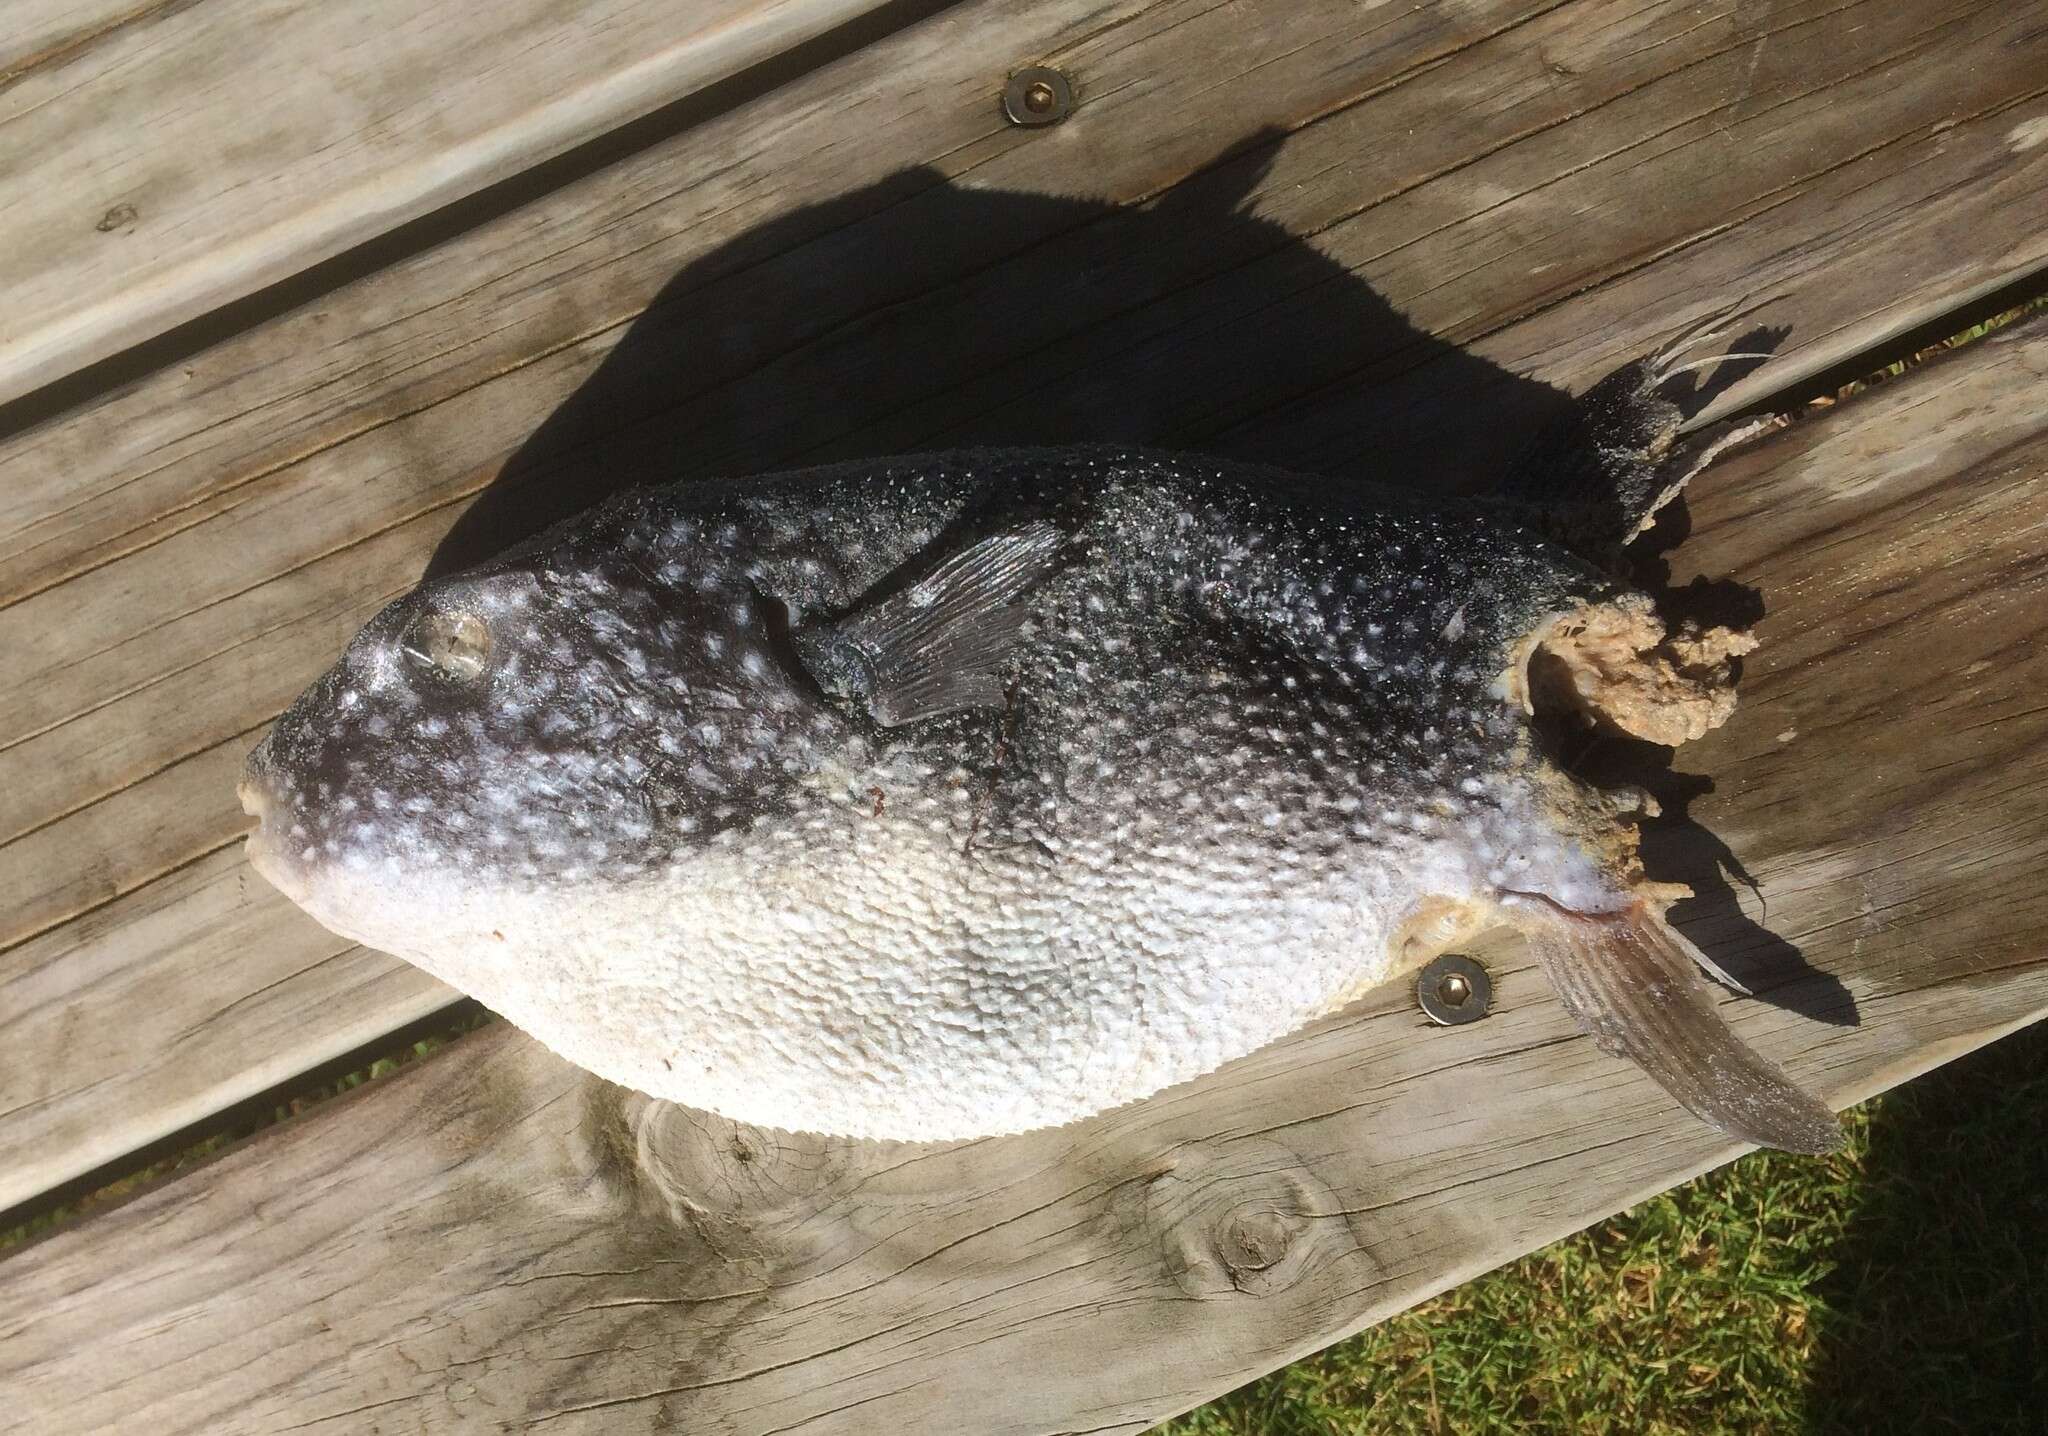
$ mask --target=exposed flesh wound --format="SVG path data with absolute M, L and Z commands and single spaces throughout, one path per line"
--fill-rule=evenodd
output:
M 1528 669 L 1528 697 L 1533 707 L 1585 713 L 1597 723 L 1649 741 L 1672 746 L 1698 738 L 1726 721 L 1735 708 L 1734 661 L 1757 646 L 1753 634 L 1720 626 L 1704 627 L 1689 620 L 1667 627 L 1645 595 L 1630 594 L 1585 606 L 1554 621 L 1536 641 Z

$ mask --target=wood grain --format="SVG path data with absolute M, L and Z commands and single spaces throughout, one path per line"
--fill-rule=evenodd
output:
M 571 369 L 490 413 L 497 458 L 525 439 L 537 417 L 516 404 L 569 393 L 657 295 L 676 329 L 673 404 L 788 356 L 803 362 L 821 334 L 872 335 L 906 301 L 947 325 L 894 321 L 889 338 L 914 342 L 893 383 L 977 387 L 1053 409 L 1069 364 L 1096 368 L 1102 390 L 1133 378 L 1117 351 L 1172 325 L 1231 357 L 1262 332 L 1292 338 L 1290 324 L 1246 322 L 1276 298 L 1297 311 L 1362 278 L 1427 331 L 1477 341 L 1561 296 L 1636 282 L 1628 302 L 1669 289 L 1703 247 L 1723 263 L 1691 276 L 1723 293 L 1775 295 L 1795 323 L 1839 286 L 1853 297 L 1799 327 L 1782 363 L 1805 373 L 2043 259 L 2032 224 L 2000 221 L 2035 201 L 2044 147 L 2025 144 L 2040 96 L 2034 38 L 1997 13 L 1950 5 L 1904 15 L 1781 8 L 1776 31 L 1669 5 L 1628 14 L 1490 3 L 1360 29 L 1355 6 L 1298 5 L 1277 37 L 1241 14 L 1174 5 L 1035 7 L 1032 25 L 992 7 L 967 7 L 395 269 L 207 352 L 70 422 L 37 428 L 0 448 L 0 599 L 12 602 L 170 536 L 343 439 L 396 425 L 454 395 L 538 362 Z M 1116 244 L 1120 227 L 1089 204 L 989 206 L 986 226 L 934 227 L 963 217 L 958 192 L 1074 194 L 1079 176 L 1102 201 L 1179 198 L 1212 232 L 1180 241 L 1156 267 Z M 1322 332 L 1323 344 L 1267 381 L 1200 385 L 1243 413 L 1359 381 L 1386 383 L 1422 361 Z M 989 90 L 1015 55 L 1061 58 L 1093 97 L 1055 132 L 1006 131 L 990 113 Z M 693 469 L 755 467 L 826 447 L 823 415 L 781 445 L 724 433 Z M 877 120 L 857 147 L 829 143 L 835 118 L 892 79 L 921 103 Z M 1563 325 L 1536 356 L 1567 378 L 1598 372 L 1633 335 L 1617 333 L 1588 355 L 1585 334 Z M 1849 237 L 1904 252 L 1902 266 L 1831 263 Z M 1338 235 L 1357 237 L 1323 269 L 1292 262 L 1291 235 L 1331 249 Z M 791 409 L 792 385 L 770 370 L 727 406 L 761 395 Z M 1484 243 L 1486 289 L 1465 290 L 1458 255 Z M 1247 74 L 1192 68 L 1201 53 L 1243 56 Z M 840 377 L 835 394 L 864 423 L 871 401 Z M 1129 407 L 1091 402 L 1094 422 L 1131 426 Z M 1221 223 L 1239 209 L 1269 220 L 1279 232 Z M 1441 266 L 1392 285 L 1393 262 Z M 941 426 L 888 437 L 921 444 L 944 440 Z M 1937 213 L 1912 204 L 1929 186 L 1947 201 Z M 953 286 L 981 274 L 972 309 Z M 418 448 L 391 447 L 393 464 L 419 461 Z M 1702 112 L 1673 128 L 1667 105 Z M 832 373 L 812 360 L 789 380 Z M 1003 364 L 960 372 L 966 357 Z
M 890 206 L 857 190 L 914 158 L 946 158 L 958 173 L 1000 158 L 1056 188 L 1062 167 L 994 116 L 991 86 L 1011 57 L 1106 43 L 1109 25 L 1135 50 L 1093 80 L 1138 85 L 1177 24 L 1217 38 L 1199 7 L 1043 6 L 1026 26 L 1007 9 L 985 4 L 917 29 L 686 143 L 672 144 L 467 239 L 216 349 L 67 420 L 6 444 L 0 499 L 12 519 L 14 595 L 47 589 L 6 612 L 8 652 L 41 651 L 40 678 L 71 673 L 74 698 L 45 704 L 14 688 L 0 809 L 0 877 L 7 937 L 46 933 L 0 955 L 0 997 L 43 977 L 71 927 L 89 923 L 110 964 L 136 959 L 181 1038 L 181 1062 L 137 1061 L 127 1030 L 132 984 L 82 984 L 65 1007 L 24 1002 L 17 1051 L 66 1054 L 62 1064 L 0 1063 L 0 1149 L 10 1153 L 9 1198 L 48 1189 L 102 1161 L 124 1141 L 140 1146 L 272 1082 L 279 1063 L 306 1061 L 360 1035 L 319 1030 L 334 996 L 349 1005 L 376 988 L 331 994 L 338 967 L 297 960 L 304 920 L 273 902 L 280 930 L 223 966 L 204 910 L 160 944 L 115 941 L 126 906 L 239 834 L 231 778 L 260 726 L 371 611 L 413 579 L 459 501 L 597 362 L 677 265 L 695 257 L 694 279 L 712 287 L 802 234 L 828 235 Z M 719 349 L 759 366 L 786 340 L 788 322 L 831 322 L 935 277 L 868 265 L 843 296 L 796 264 L 773 263 L 780 296 L 756 286 L 724 310 Z M 1292 98 L 1312 105 L 1426 64 L 1519 14 L 1497 6 L 1451 26 L 1374 20 L 1382 41 L 1357 62 L 1362 71 Z M 855 160 L 832 141 L 843 112 L 891 85 L 922 98 L 873 126 Z M 1025 244 L 1050 226 L 1041 216 L 1034 231 L 967 228 L 955 267 Z M 1219 112 L 1247 131 L 1298 113 L 1260 90 Z M 418 1010 L 422 978 L 394 963 L 387 968 L 391 1025 Z M 588 329 L 598 334 L 564 371 L 547 356 Z M 1327 5 L 1310 16 L 1309 40 L 1352 22 Z M 1152 121 L 1176 116 L 1185 82 L 1141 112 Z M 852 190 L 855 198 L 817 215 L 782 212 Z M 706 167 L 726 152 L 755 156 L 729 173 Z M 230 576 L 218 566 L 260 549 L 268 556 Z M 214 636 L 183 646 L 171 634 L 196 623 Z M 259 1017 L 287 1011 L 306 1024 L 297 1032 Z M 917 212 L 886 221 L 895 231 L 932 220 Z M 449 427 L 429 435 L 417 421 L 439 411 Z M 147 593 L 155 613 L 138 625 L 137 595 Z M 1158 183 L 1126 164 L 1126 184 Z M 203 901 L 175 890 L 167 905 Z
M 308 5 L 269 0 L 203 0 L 199 2 L 28 8 L 23 33 L 0 49 L 0 166 L 9 176 L 9 202 L 0 215 L 0 252 L 8 255 L 8 305 L 0 317 L 0 400 L 8 399 L 257 289 L 788 49 L 874 7 L 874 0 L 731 0 L 682 6 L 639 0 L 519 0 L 486 6 L 371 3 Z
M 2048 257 L 2036 214 L 2048 189 L 2048 150 L 2014 140 L 2042 112 L 2040 36 L 2003 8 L 1793 5 L 1769 13 L 1483 3 L 1395 13 L 1329 2 L 1272 10 L 1133 3 L 959 7 L 735 113 L 0 447 L 0 642 L 18 680 L 0 690 L 0 943 L 0 983 L 35 971 L 24 947 L 219 850 L 243 829 L 230 778 L 261 726 L 383 598 L 410 583 L 465 504 L 519 451 L 504 494 L 560 503 L 594 473 L 668 477 L 939 442 L 1122 435 L 1438 484 L 1481 476 L 1557 395 L 1485 363 L 1572 384 L 1731 294 L 1768 294 L 1761 318 L 1794 326 L 1782 363 L 1722 402 L 1808 371 Z M 119 987 L 85 989 L 61 1081 L 140 1101 L 125 1131 L 137 1139 L 238 1089 L 224 1057 L 132 1083 Z M 222 965 L 201 938 L 149 961 L 185 965 L 192 1037 L 269 1073 L 281 1055 L 211 1016 L 259 989 L 321 1013 L 329 969 Z M 1006 129 L 990 104 L 999 77 L 1019 56 L 1053 57 L 1077 78 L 1083 107 L 1053 132 Z M 0 1148 L 66 1172 L 81 1162 L 13 1121 L 19 1070 L 0 1064 Z M 414 1014 L 419 995 L 398 983 L 391 1026 Z M 1054 199 L 1083 176 L 1100 199 Z
M 0 1051 L 5 1053 L 8 1161 L 0 1164 L 0 1211 L 14 1206 L 378 1039 L 398 1020 L 428 1016 L 457 1000 L 453 990 L 397 959 L 355 946 L 321 928 L 250 871 L 237 845 L 204 857 L 144 889 L 10 951 L 0 963 Z M 192 960 L 200 951 L 208 955 L 203 971 Z
M 127 25 L 143 21 L 165 6 L 163 0 L 12 0 L 7 9 L 7 25 L 0 37 L 0 88 L 10 84 L 30 70 L 62 63 Z
M 1500 1008 L 1474 1027 L 1428 1029 L 1397 988 L 1206 1079 L 1072 1129 L 944 1147 L 857 1144 L 771 1134 L 628 1096 L 576 1073 L 510 1029 L 494 1029 L 7 1262 L 0 1292 L 0 1380 L 13 1396 L 0 1420 L 53 1435 L 137 1422 L 170 1432 L 445 1430 L 1129 1433 L 1724 1159 L 1734 1150 L 1581 1037 L 1512 947 L 1495 947 Z M 1714 782 L 1690 809 L 1758 878 L 1774 931 L 1813 967 L 1764 973 L 1771 1001 L 1728 1000 L 1742 1032 L 1838 1103 L 1859 1099 L 2048 1012 L 2048 903 L 2033 878 L 2048 850 L 2048 647 L 2038 642 L 2048 573 L 2048 323 L 1921 370 L 1744 454 L 1696 483 L 1675 602 L 1700 600 L 1699 572 L 1757 585 L 1766 609 L 1737 717 L 1679 759 Z M 1734 910 L 1690 927 L 1722 956 L 1742 958 Z M 1671 822 L 1672 854 L 1714 855 Z

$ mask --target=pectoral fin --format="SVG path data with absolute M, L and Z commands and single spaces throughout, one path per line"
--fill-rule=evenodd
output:
M 825 628 L 796 636 L 798 652 L 819 682 L 830 691 L 864 704 L 875 721 L 887 727 L 1002 703 L 1009 667 L 1027 615 L 1026 597 L 1059 568 L 1067 537 L 1050 522 L 1035 521 L 989 536 L 943 562 L 916 583 Z
M 1720 1015 L 1700 969 L 1719 970 L 1644 901 L 1616 914 L 1578 914 L 1539 900 L 1518 905 L 1515 916 L 1567 1010 L 1604 1051 L 1633 1060 L 1689 1110 L 1732 1135 L 1760 1145 L 1813 1154 L 1834 1150 L 1843 1140 L 1837 1120 L 1826 1106 L 1796 1086 L 1783 1070 L 1744 1043 Z

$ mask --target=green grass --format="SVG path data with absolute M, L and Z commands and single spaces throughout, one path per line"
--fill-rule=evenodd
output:
M 1761 1151 L 1464 1286 L 1168 1424 L 1170 1436 L 1383 1436 L 1449 1433 L 1630 1433 L 2040 1433 L 2048 1406 L 2048 1024 L 2037 1025 L 1848 1113 L 1846 1149 L 1824 1160 Z
M 1972 343 L 1999 329 L 2048 310 L 2048 295 L 2039 295 L 1993 314 L 1937 342 L 1925 346 L 1810 401 L 1813 406 L 1826 407 L 1866 390 L 1902 376 L 1932 359 Z

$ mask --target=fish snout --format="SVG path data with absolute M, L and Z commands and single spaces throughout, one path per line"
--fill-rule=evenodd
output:
M 279 830 L 288 820 L 285 811 L 287 806 L 272 769 L 268 735 L 247 760 L 236 790 L 241 809 L 256 822 L 245 838 L 245 855 L 258 873 L 295 900 L 304 885 L 289 862 L 287 849 L 279 837 Z
M 259 832 L 280 801 L 278 790 L 272 773 L 271 736 L 267 734 L 248 757 L 237 785 L 237 797 L 245 814 L 256 819 Z

